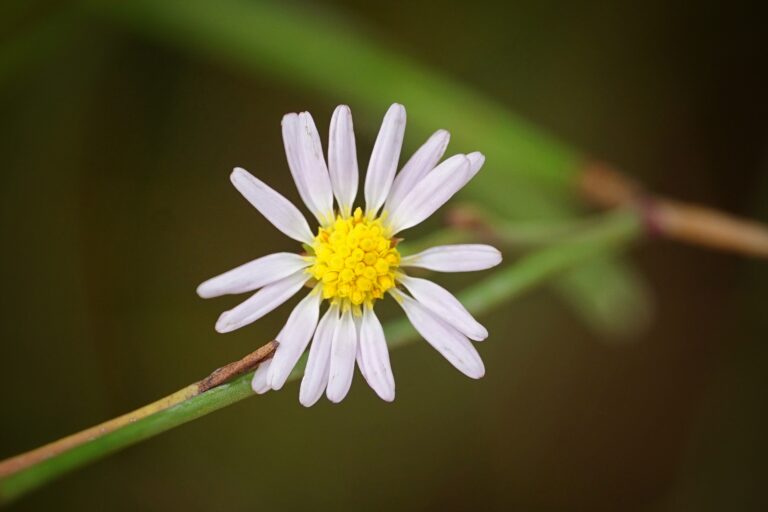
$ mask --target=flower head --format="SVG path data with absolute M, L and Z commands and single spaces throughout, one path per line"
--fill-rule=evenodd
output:
M 484 365 L 470 340 L 481 341 L 489 335 L 452 294 L 429 280 L 406 275 L 405 268 L 418 267 L 440 272 L 480 271 L 501 263 L 501 253 L 491 246 L 474 244 L 438 246 L 405 258 L 400 256 L 395 235 L 425 220 L 457 192 L 481 169 L 485 158 L 478 152 L 453 156 L 438 164 L 450 140 L 447 131 L 437 130 L 396 175 L 405 126 L 405 108 L 396 103 L 387 111 L 372 152 L 364 185 L 365 209 L 354 206 L 358 188 L 358 167 L 351 113 L 347 106 L 338 106 L 331 120 L 327 166 L 323 154 L 319 135 L 310 113 L 288 114 L 282 120 L 283 138 L 289 167 L 301 198 L 320 225 L 314 235 L 302 213 L 283 196 L 240 167 L 235 169 L 230 177 L 237 190 L 278 229 L 304 246 L 304 254 L 278 253 L 264 256 L 206 281 L 197 288 L 203 298 L 256 291 L 250 298 L 221 315 L 215 326 L 218 332 L 229 332 L 258 320 L 308 285 L 312 290 L 300 301 L 277 336 L 279 344 L 272 359 L 261 364 L 254 375 L 252 386 L 259 393 L 281 388 L 311 340 L 309 356 L 300 390 L 300 402 L 309 407 L 325 392 L 330 401 L 339 402 L 348 394 L 356 363 L 365 379 L 383 400 L 394 400 L 395 388 L 383 329 L 374 311 L 374 304 L 388 293 L 396 300 L 418 332 L 455 367 L 472 378 L 483 377 Z M 320 319 L 321 302 L 328 302 L 328 309 Z
M 394 287 L 397 269 L 400 262 L 400 254 L 388 235 L 388 229 L 380 218 L 372 219 L 363 214 L 362 209 L 358 207 L 351 216 L 345 218 L 341 215 L 337 216 L 335 221 L 327 227 L 321 227 L 311 247 L 315 257 L 313 263 L 309 268 L 309 272 L 318 282 L 322 282 L 322 297 L 346 308 L 352 307 L 358 317 L 361 304 L 372 308 L 375 301 L 384 297 L 384 293 Z

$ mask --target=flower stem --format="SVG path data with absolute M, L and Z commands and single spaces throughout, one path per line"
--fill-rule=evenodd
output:
M 242 360 L 214 372 L 216 386 L 202 392 L 200 386 L 211 378 L 188 386 L 179 391 L 128 414 L 29 452 L 0 462 L 0 504 L 11 501 L 59 476 L 141 441 L 254 395 L 250 387 L 251 371 L 221 385 L 222 375 L 230 377 L 270 356 L 274 347 L 271 342 Z M 626 246 L 642 234 L 640 219 L 635 213 L 628 211 L 611 212 L 591 227 L 559 244 L 555 244 L 534 252 L 499 270 L 459 294 L 460 300 L 474 313 L 482 313 L 594 257 L 608 254 Z M 390 347 L 405 345 L 418 337 L 405 318 L 387 324 L 385 329 Z M 296 380 L 302 375 L 304 363 L 302 359 L 288 379 Z

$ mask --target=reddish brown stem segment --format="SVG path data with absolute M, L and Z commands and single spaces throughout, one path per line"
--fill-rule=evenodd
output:
M 218 386 L 240 375 L 257 367 L 263 361 L 271 357 L 279 343 L 275 339 L 260 347 L 255 351 L 238 360 L 216 370 L 207 377 L 198 383 L 199 388 L 198 392 L 202 393 L 210 389 Z
M 587 199 L 598 206 L 610 208 L 622 206 L 635 206 L 641 211 L 649 233 L 680 241 L 710 248 L 735 252 L 754 257 L 768 258 L 768 226 L 758 222 L 740 218 L 712 209 L 656 196 L 645 192 L 642 187 L 615 169 L 603 163 L 593 162 L 586 166 L 580 177 L 579 189 Z

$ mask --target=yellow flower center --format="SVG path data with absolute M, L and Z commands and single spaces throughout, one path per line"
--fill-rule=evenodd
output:
M 400 262 L 400 255 L 382 224 L 381 218 L 371 219 L 364 216 L 362 210 L 358 207 L 351 218 L 338 217 L 329 227 L 320 227 L 312 245 L 315 255 L 314 263 L 308 270 L 322 286 L 323 298 L 328 299 L 342 306 L 357 306 L 364 304 L 371 306 L 376 299 L 383 298 L 383 293 L 395 286 L 395 272 Z

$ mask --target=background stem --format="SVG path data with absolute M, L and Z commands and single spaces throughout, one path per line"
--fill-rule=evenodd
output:
M 715 209 L 666 198 L 645 191 L 642 186 L 621 172 L 604 163 L 594 162 L 584 168 L 581 174 L 579 187 L 586 199 L 600 206 L 610 208 L 625 207 L 638 209 L 649 233 L 682 242 L 714 249 L 738 253 L 747 256 L 768 259 L 768 225 L 749 219 L 740 218 Z

